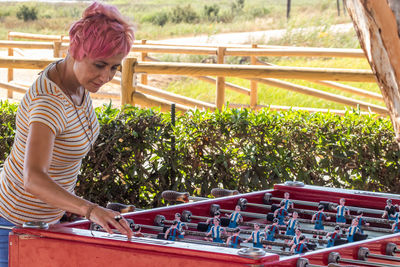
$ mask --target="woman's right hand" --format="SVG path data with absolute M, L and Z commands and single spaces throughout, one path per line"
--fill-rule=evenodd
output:
M 96 223 L 103 227 L 108 233 L 113 234 L 112 228 L 109 226 L 112 226 L 122 234 L 127 236 L 129 240 L 132 237 L 133 233 L 129 226 L 129 225 L 125 218 L 121 216 L 122 215 L 118 212 L 98 206 L 97 206 L 95 207 L 94 207 L 90 215 L 89 219 L 95 223 Z M 116 219 L 117 215 L 121 217 L 121 219 Z

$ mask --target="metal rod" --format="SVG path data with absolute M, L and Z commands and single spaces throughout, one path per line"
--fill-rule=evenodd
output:
M 363 229 L 366 230 L 378 232 L 387 233 L 392 234 L 393 232 L 391 229 L 387 228 L 383 228 L 373 227 L 363 226 Z M 254 213 L 241 211 L 240 214 L 243 216 L 254 218 L 262 219 L 266 219 L 266 215 L 257 213 Z M 312 220 L 299 218 L 298 221 L 303 223 L 312 224 L 311 221 Z M 327 221 L 323 222 L 323 225 L 330 226 L 335 226 L 338 224 L 335 222 L 325 222 Z M 308 211 L 307 209 L 307 213 L 303 212 L 301 212 L 305 210 L 296 209 L 292 209 L 294 210 L 298 210 L 298 213 L 306 213 L 304 214 L 310 213 L 314 214 L 316 212 L 314 211 Z M 220 209 L 221 212 L 230 213 L 234 212 L 231 210 Z M 256 205 L 261 205 L 264 207 L 269 206 L 270 209 L 271 205 L 268 205 L 258 204 Z M 350 226 L 349 224 L 345 224 L 342 226 Z M 380 219 L 379 220 L 387 221 L 389 220 Z
M 386 255 L 374 254 L 369 253 L 368 256 L 368 258 L 374 258 L 388 260 L 395 261 L 399 261 L 400 263 L 400 257 Z
M 369 222 L 379 223 L 386 224 L 392 224 L 392 222 L 386 219 L 382 219 L 370 217 L 363 216 L 364 219 Z M 302 209 L 294 208 L 293 207 L 292 211 L 296 211 L 296 212 L 312 216 L 316 211 Z M 246 205 L 260 208 L 271 209 L 272 205 L 259 204 L 255 203 L 247 203 Z M 336 216 L 336 213 L 329 212 L 325 212 L 326 215 L 331 216 L 331 217 Z M 352 215 L 348 216 L 347 214 L 345 217 L 347 219 L 353 219 L 357 217 L 358 216 Z
M 384 264 L 386 263 L 371 262 L 359 260 L 356 260 L 350 259 L 341 258 L 337 261 L 340 263 L 348 263 L 364 265 L 368 266 L 381 267 L 397 267 L 400 265 Z
M 4 226 L 0 225 L 0 229 L 12 230 L 15 226 Z
M 349 206 L 345 206 L 351 211 L 357 212 L 359 210 L 363 211 L 363 212 L 372 214 L 381 215 L 383 214 L 383 211 L 378 210 L 374 209 L 359 207 Z M 308 201 L 296 200 L 291 199 L 291 201 L 295 204 L 310 206 L 314 207 L 318 207 L 320 203 Z M 280 202 L 284 198 L 272 197 L 269 199 Z M 251 204 L 251 205 L 255 203 L 247 203 L 247 205 Z

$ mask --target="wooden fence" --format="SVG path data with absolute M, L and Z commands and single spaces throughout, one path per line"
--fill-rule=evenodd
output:
M 153 41 L 140 40 L 135 42 L 132 48 L 132 54 L 139 58 L 128 57 L 123 63 L 122 72 L 122 79 L 115 78 L 112 82 L 116 84 L 121 84 L 121 104 L 136 104 L 144 106 L 159 106 L 164 110 L 169 110 L 171 102 L 177 103 L 177 109 L 184 110 L 195 107 L 209 109 L 221 108 L 225 103 L 225 89 L 236 91 L 250 97 L 250 105 L 229 104 L 236 107 L 249 107 L 253 109 L 258 109 L 264 106 L 258 105 L 257 92 L 259 83 L 281 88 L 320 98 L 384 115 L 388 114 L 385 107 L 295 84 L 286 82 L 278 79 L 302 79 L 377 100 L 382 100 L 382 95 L 339 83 L 336 81 L 347 81 L 376 82 L 374 75 L 368 70 L 313 68 L 287 67 L 276 66 L 262 61 L 257 57 L 265 56 L 346 57 L 361 58 L 365 56 L 360 49 L 336 49 L 296 47 L 244 45 L 229 45 L 216 47 L 211 45 L 174 45 Z M 62 56 L 67 51 L 69 38 L 63 36 L 30 34 L 9 32 L 9 41 L 0 41 L 0 48 L 8 48 L 9 56 L 0 58 L 0 68 L 8 68 L 8 84 L 0 83 L 0 87 L 8 90 L 8 97 L 12 96 L 13 91 L 21 92 L 24 88 L 13 83 L 12 68 L 33 69 L 42 69 L 57 58 Z M 174 94 L 148 85 L 147 74 L 162 74 L 190 76 L 216 85 L 216 98 L 214 103 L 209 103 Z M 149 53 L 163 54 L 167 53 L 201 55 L 211 55 L 216 57 L 216 64 L 158 62 L 154 57 L 149 56 Z M 54 58 L 44 59 L 29 59 L 14 56 L 14 52 L 19 49 L 52 49 Z M 240 65 L 224 64 L 225 56 L 236 56 L 249 57 L 252 65 Z M 224 81 L 229 76 L 250 79 L 250 89 Z M 120 95 L 107 93 L 93 94 L 94 98 L 107 98 L 118 99 Z M 15 38 L 41 40 L 43 41 L 14 41 Z M 290 108 L 273 106 L 272 109 L 285 109 Z M 323 109 L 307 109 L 311 111 L 327 111 Z M 141 74 L 140 81 L 136 81 L 137 74 Z M 338 113 L 343 113 L 343 111 L 334 111 Z M 208 76 L 217 76 L 213 78 Z

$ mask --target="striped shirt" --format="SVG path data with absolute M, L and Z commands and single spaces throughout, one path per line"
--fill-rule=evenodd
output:
M 15 224 L 19 225 L 29 221 L 42 221 L 52 224 L 58 222 L 64 212 L 43 202 L 24 190 L 23 171 L 26 144 L 30 123 L 39 122 L 49 127 L 55 136 L 51 162 L 47 173 L 56 183 L 69 192 L 73 194 L 82 160 L 91 149 L 91 143 L 97 139 L 99 132 L 99 124 L 96 117 L 89 94 L 85 92 L 83 103 L 75 108 L 68 96 L 53 82 L 47 76 L 47 72 L 56 63 L 52 63 L 43 71 L 22 99 L 18 108 L 16 120 L 16 132 L 13 146 L 9 155 L 4 163 L 4 168 L 0 175 L 0 216 Z M 92 130 L 88 128 L 90 123 Z

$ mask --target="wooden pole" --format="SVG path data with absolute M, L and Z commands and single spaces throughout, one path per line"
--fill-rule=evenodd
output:
M 141 73 L 141 83 L 145 85 L 149 84 L 148 83 L 148 78 L 147 74 L 143 73 L 142 75 Z M 146 59 L 148 55 L 148 53 L 146 52 L 141 52 L 140 56 L 140 60 L 142 61 L 146 61 Z M 146 40 L 141 40 L 142 45 L 145 45 L 146 44 Z
M 370 70 L 341 69 L 333 68 L 320 68 L 298 67 L 281 67 L 244 65 L 218 64 L 183 63 L 144 62 L 139 62 L 134 69 L 138 72 L 146 72 L 149 74 L 169 74 L 195 76 L 228 76 L 242 78 L 275 78 L 294 79 L 317 80 L 347 81 L 370 82 L 376 82 L 375 77 Z M 0 59 L 0 67 L 1 65 L 1 57 Z
M 350 93 L 359 95 L 365 97 L 378 100 L 383 102 L 383 98 L 381 94 L 379 94 L 372 92 L 353 87 L 351 86 L 329 81 L 312 81 L 315 83 L 319 84 L 333 88 L 348 92 Z M 278 66 L 273 64 L 266 62 L 258 60 L 257 59 L 257 63 L 268 66 Z
M 253 110 L 257 106 L 257 102 L 258 86 L 256 81 L 252 80 L 251 79 L 250 90 L 250 106 Z M 257 59 L 255 56 L 251 56 L 251 63 L 252 65 L 256 65 L 257 63 Z M 257 44 L 252 44 L 252 48 L 254 49 L 257 48 Z
M 357 108 L 358 106 L 362 109 L 366 110 L 370 110 L 379 114 L 388 115 L 388 110 L 384 107 L 357 100 L 346 97 L 333 94 L 315 89 L 283 81 L 275 79 L 254 79 L 260 83 L 269 85 L 304 94 L 331 101 L 339 103 Z
M 250 90 L 247 88 L 234 84 L 233 83 L 225 82 L 225 86 L 226 88 L 236 92 L 250 96 Z M 207 76 L 195 76 L 194 78 L 207 82 L 211 84 L 216 84 L 216 78 L 214 78 Z M 157 59 L 149 56 L 147 56 L 146 59 L 155 62 L 159 62 L 161 61 Z
M 135 70 L 136 58 L 126 58 L 123 60 L 122 67 L 121 89 L 121 105 L 124 105 L 129 104 L 134 105 L 133 95 L 135 92 L 135 87 L 133 83 L 133 77 L 135 74 Z
M 160 98 L 160 99 L 164 99 L 168 101 L 186 106 L 195 108 L 204 109 L 215 110 L 215 105 L 187 97 L 179 95 L 163 90 L 153 87 L 147 85 L 139 84 L 138 83 L 137 90 L 145 94 Z
M 53 48 L 53 57 L 57 58 L 62 56 L 60 54 L 61 49 L 61 46 L 62 42 L 60 41 L 54 41 Z
M 396 139 L 400 146 L 400 49 L 400 40 L 399 35 L 400 29 L 398 23 L 400 20 L 400 5 L 399 1 L 391 0 L 384 1 L 364 0 L 346 0 L 347 9 L 353 21 L 362 48 L 377 78 L 384 100 L 389 112 L 396 135 Z
M 13 70 L 12 68 L 8 68 L 7 81 L 10 82 L 13 80 Z M 9 89 L 8 88 L 7 97 L 9 98 L 13 98 L 13 91 Z M 14 56 L 13 48 L 8 48 L 8 56 Z M 10 36 L 10 32 L 8 32 L 8 40 L 12 41 L 12 37 Z
M 218 78 L 217 76 L 216 87 L 216 107 L 221 110 L 225 102 L 225 77 L 223 77 L 219 76 Z M 218 47 L 217 54 L 217 63 L 220 64 L 224 64 L 224 60 L 225 52 L 226 48 L 222 47 Z

